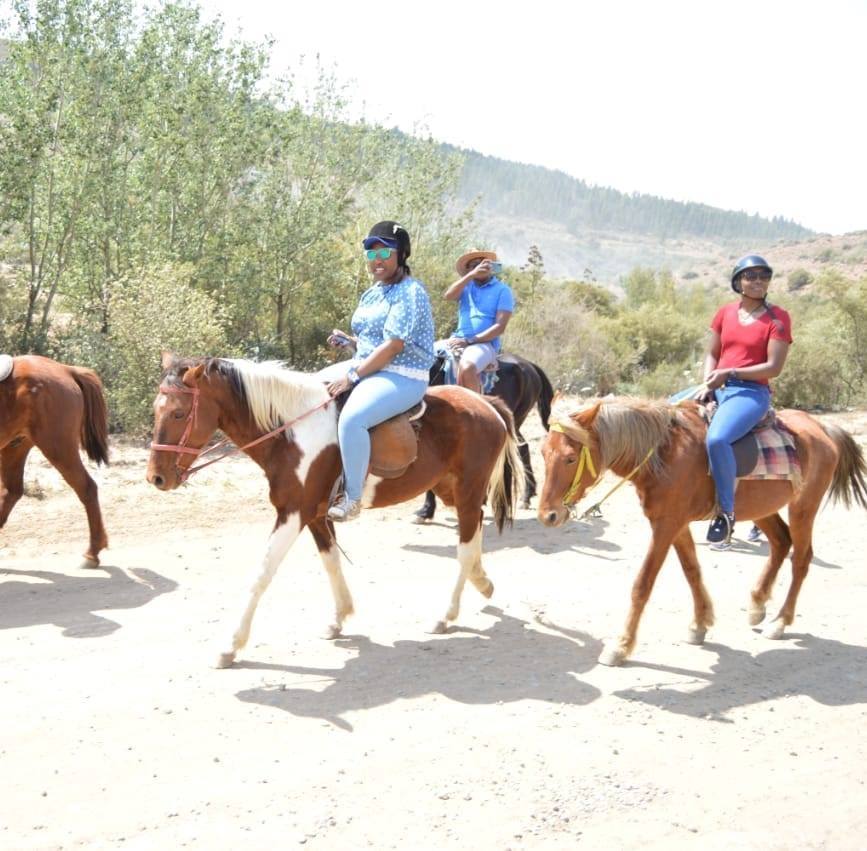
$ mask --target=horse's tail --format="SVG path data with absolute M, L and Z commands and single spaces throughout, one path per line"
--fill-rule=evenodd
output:
M 510 526 L 514 518 L 519 494 L 523 493 L 525 474 L 518 448 L 519 444 L 512 413 L 505 403 L 500 398 L 487 396 L 485 400 L 493 406 L 506 424 L 507 434 L 505 443 L 499 455 L 489 483 L 488 495 L 498 532 L 501 532 L 507 520 Z
M 84 402 L 84 415 L 80 434 L 81 445 L 89 458 L 99 464 L 108 464 L 108 414 L 101 380 L 93 370 L 83 367 L 69 366 L 71 374 L 82 393 Z
M 554 395 L 554 390 L 545 372 L 536 364 L 531 362 L 540 379 L 542 385 L 542 389 L 537 402 L 537 409 L 546 432 L 549 430 L 549 420 L 551 412 L 551 406 Z
M 829 492 L 829 500 L 833 502 L 841 501 L 846 508 L 851 508 L 854 501 L 863 508 L 867 508 L 867 463 L 862 449 L 849 432 L 836 425 L 822 422 L 822 427 L 834 443 L 839 453 L 839 457 Z

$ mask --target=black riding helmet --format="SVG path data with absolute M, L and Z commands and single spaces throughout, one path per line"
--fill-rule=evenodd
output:
M 406 262 L 411 254 L 411 246 L 409 234 L 403 226 L 396 222 L 389 220 L 376 223 L 370 230 L 368 235 L 363 241 L 363 246 L 366 250 L 378 242 L 396 250 L 398 254 L 398 265 L 409 269 Z
M 746 255 L 739 260 L 734 268 L 731 278 L 731 287 L 736 293 L 741 294 L 743 290 L 739 289 L 737 281 L 741 273 L 751 268 L 763 268 L 767 269 L 769 273 L 773 274 L 773 270 L 764 258 L 758 255 Z

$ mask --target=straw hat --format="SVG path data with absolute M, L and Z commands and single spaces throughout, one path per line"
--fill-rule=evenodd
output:
M 456 263 L 456 269 L 459 275 L 464 276 L 482 260 L 497 261 L 497 254 L 491 251 L 473 250 L 461 256 Z

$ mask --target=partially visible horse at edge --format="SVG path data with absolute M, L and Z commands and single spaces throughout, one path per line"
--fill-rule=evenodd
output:
M 12 374 L 0 382 L 0 529 L 4 526 L 13 508 L 24 493 L 23 476 L 26 459 L 31 449 L 36 446 L 76 493 L 85 508 L 89 527 L 89 542 L 82 567 L 96 567 L 99 563 L 99 554 L 108 544 L 98 499 L 98 488 L 83 464 L 79 452 L 79 445 L 91 460 L 99 464 L 108 464 L 108 436 L 107 410 L 101 381 L 95 372 L 87 368 L 62 364 L 45 357 L 30 355 L 14 358 Z
M 221 651 L 216 666 L 229 667 L 247 641 L 257 604 L 291 545 L 306 526 L 310 530 L 327 573 L 335 603 L 335 620 L 326 633 L 332 639 L 340 636 L 345 618 L 353 613 L 353 602 L 342 572 L 334 525 L 326 515 L 333 488 L 341 471 L 336 406 L 318 376 L 288 370 L 277 364 L 213 358 L 184 359 L 166 355 L 163 361 L 164 373 L 155 403 L 154 435 L 146 479 L 162 491 L 174 490 L 189 476 L 193 463 L 218 428 L 265 471 L 277 517 L 261 566 L 256 570 L 252 590 L 228 646 Z M 432 630 L 441 634 L 457 616 L 463 587 L 467 578 L 484 597 L 490 597 L 494 589 L 481 564 L 483 505 L 489 499 L 497 528 L 513 518 L 522 473 L 512 415 L 501 401 L 484 398 L 462 387 L 431 388 L 425 397 L 427 409 L 420 421 L 417 457 L 400 477 L 387 479 L 368 474 L 362 498 L 365 509 L 395 505 L 431 488 L 457 511 L 459 576 L 446 612 Z
M 538 519 L 550 528 L 563 524 L 571 508 L 608 468 L 623 479 L 630 476 L 651 527 L 651 543 L 632 589 L 632 600 L 624 631 L 614 645 L 604 649 L 599 661 L 607 665 L 620 665 L 634 649 L 639 621 L 666 555 L 673 543 L 693 596 L 694 614 L 687 641 L 701 645 L 714 619 L 713 606 L 703 582 L 689 523 L 709 518 L 715 506 L 715 487 L 708 471 L 705 422 L 696 403 L 672 405 L 665 402 L 625 398 L 611 398 L 570 409 L 563 400 L 556 399 L 549 432 L 542 446 L 546 474 L 538 509 Z M 792 551 L 792 582 L 780 611 L 762 630 L 766 637 L 778 640 L 793 621 L 798 595 L 813 555 L 812 536 L 814 520 L 826 492 L 830 500 L 867 508 L 867 470 L 863 450 L 848 432 L 833 424 L 823 424 L 803 411 L 778 411 L 776 419 L 794 434 L 801 470 L 801 482 L 796 489 L 788 479 L 740 479 L 736 488 L 735 515 L 739 522 L 752 520 L 767 536 L 770 554 L 751 595 L 748 618 L 751 625 L 762 623 L 775 579 L 787 554 Z M 788 525 L 777 513 L 788 505 Z
M 512 413 L 519 442 L 519 449 L 524 471 L 525 484 L 519 504 L 521 508 L 530 508 L 530 498 L 536 495 L 536 482 L 531 463 L 529 447 L 520 430 L 529 412 L 536 406 L 543 426 L 547 432 L 554 390 L 545 372 L 536 364 L 518 355 L 507 353 L 499 358 L 498 377 L 490 395 L 503 400 Z M 427 491 L 423 505 L 414 513 L 414 523 L 424 523 L 434 518 L 436 503 L 433 491 Z M 430 386 L 438 386 L 444 383 L 445 366 L 443 357 L 439 355 L 430 371 Z

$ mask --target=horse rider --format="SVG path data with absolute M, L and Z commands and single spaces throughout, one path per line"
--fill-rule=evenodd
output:
M 354 350 L 351 360 L 338 362 L 320 372 L 332 398 L 352 389 L 338 420 L 338 437 L 345 478 L 344 494 L 329 508 L 328 517 L 334 521 L 350 521 L 360 514 L 363 482 L 369 466 L 370 450 L 369 429 L 412 407 L 421 401 L 428 387 L 429 371 L 433 363 L 434 322 L 429 298 L 423 284 L 412 276 L 407 260 L 412 252 L 409 234 L 399 223 L 388 220 L 374 225 L 363 242 L 364 255 L 374 283 L 362 295 L 351 321 L 353 337 L 335 328 L 328 338 L 329 345 Z
M 458 364 L 457 384 L 481 393 L 481 372 L 496 362 L 501 346 L 501 338 L 513 313 L 515 301 L 511 288 L 496 276 L 502 269 L 495 252 L 474 250 L 464 254 L 457 260 L 456 267 L 459 278 L 447 288 L 444 294 L 446 300 L 458 302 L 458 327 L 449 339 L 436 342 L 436 350 L 449 349 Z
M 736 463 L 732 444 L 745 435 L 766 415 L 772 401 L 768 380 L 781 374 L 792 340 L 791 319 L 787 311 L 767 302 L 767 291 L 774 271 L 760 255 L 747 255 L 738 261 L 731 275 L 731 287 L 740 298 L 721 307 L 712 319 L 710 341 L 704 365 L 705 398 L 715 396 L 717 407 L 707 431 L 707 453 L 716 490 L 719 512 L 708 528 L 707 541 L 724 548 L 730 541 L 735 522 L 734 499 Z

